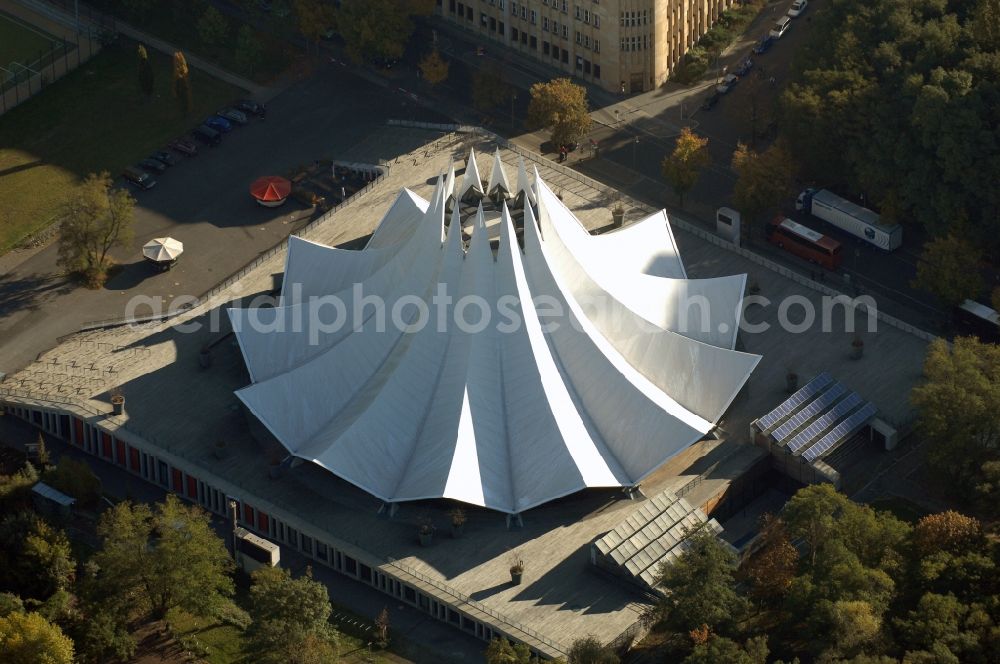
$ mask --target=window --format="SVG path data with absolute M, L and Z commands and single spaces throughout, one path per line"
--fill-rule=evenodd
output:
M 513 1 L 511 3 L 511 14 L 514 16 L 518 15 L 517 14 L 517 3 Z
M 543 41 L 542 44 L 542 51 L 544 55 L 549 55 L 550 53 L 550 43 L 547 41 Z
M 530 22 L 533 26 L 537 24 L 537 13 L 535 10 L 531 10 L 530 13 Z
M 498 21 L 497 26 L 497 31 L 500 36 L 504 36 L 505 34 L 505 25 L 502 21 Z
M 562 36 L 564 39 L 568 39 L 568 26 L 564 23 L 562 26 Z
M 468 6 L 466 12 L 466 17 L 469 22 L 473 21 L 474 14 L 473 10 L 471 6 Z
M 561 10 L 564 14 L 568 12 L 568 4 L 567 0 L 562 0 L 561 6 Z
M 542 25 L 543 31 L 549 31 L 549 20 L 547 17 L 543 17 L 542 21 Z
M 583 60 L 581 56 L 576 56 L 575 63 L 577 71 L 578 70 L 582 70 L 583 68 Z
M 600 40 L 596 39 L 594 39 L 593 44 L 593 49 L 595 53 L 600 53 Z
M 580 32 L 576 30 L 575 35 L 575 41 L 578 45 L 582 43 L 582 36 Z
M 481 20 L 481 25 L 485 27 L 486 26 L 488 25 L 488 16 L 484 13 L 480 12 Z
M 579 5 L 575 5 L 575 17 L 578 21 L 579 20 L 581 19 L 582 15 L 581 9 Z
M 528 43 L 528 36 L 527 32 L 523 31 L 521 31 L 521 41 L 522 45 L 527 45 Z
M 568 52 L 565 48 L 562 51 L 562 63 L 567 64 L 568 64 Z
M 628 51 L 627 46 L 628 43 L 626 38 L 622 38 L 621 41 L 620 50 L 624 52 Z
M 600 17 L 596 12 L 593 16 L 593 24 L 596 28 L 600 28 Z
M 552 32 L 557 35 L 558 35 L 559 31 L 559 26 L 557 21 L 553 20 L 552 23 Z
M 527 9 L 522 3 L 520 10 L 520 18 L 523 20 L 527 19 Z
M 449 0 L 449 10 L 452 14 L 456 12 L 456 0 Z
M 512 27 L 511 34 L 511 39 L 513 42 L 517 42 L 519 37 L 519 31 L 515 28 Z
M 584 43 L 584 47 L 589 49 L 590 47 L 590 37 L 586 35 L 585 34 L 583 39 Z
M 498 7 L 500 10 L 504 10 L 505 6 L 505 0 L 498 0 Z
M 590 22 L 590 11 L 588 10 L 584 10 L 583 14 L 585 14 L 583 18 L 584 22 L 589 24 Z
M 537 50 L 537 38 L 534 36 L 530 36 L 529 45 L 531 49 L 536 50 Z
M 553 46 L 552 49 L 552 56 L 553 58 L 558 60 L 559 58 L 560 48 L 557 46 Z

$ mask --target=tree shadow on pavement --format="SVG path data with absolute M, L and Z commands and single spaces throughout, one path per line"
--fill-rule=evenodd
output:
M 37 273 L 20 278 L 10 279 L 8 274 L 0 278 L 0 316 L 4 316 L 19 310 L 30 309 L 37 309 L 49 297 L 66 293 L 74 289 L 76 285 L 71 278 L 64 275 L 41 274 Z

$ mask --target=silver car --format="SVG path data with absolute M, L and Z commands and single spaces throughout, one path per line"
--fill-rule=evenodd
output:
M 248 121 L 247 115 L 241 111 L 231 108 L 226 108 L 219 111 L 217 115 L 239 125 L 245 125 Z

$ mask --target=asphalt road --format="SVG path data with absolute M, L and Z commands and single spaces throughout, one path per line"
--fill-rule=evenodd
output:
M 199 296 L 309 221 L 308 211 L 291 201 L 279 209 L 258 207 L 248 194 L 249 184 L 259 175 L 278 174 L 320 158 L 337 158 L 346 149 L 378 131 L 389 117 L 407 116 L 428 121 L 447 121 L 441 114 L 417 106 L 393 88 L 381 87 L 328 63 L 310 77 L 290 87 L 270 102 L 266 121 L 255 121 L 226 135 L 220 147 L 204 148 L 195 158 L 181 158 L 180 163 L 157 177 L 158 185 L 150 191 L 133 191 L 137 201 L 134 243 L 112 256 L 124 268 L 100 290 L 87 290 L 62 277 L 56 264 L 57 249 L 54 243 L 4 271 L 0 279 L 0 372 L 12 372 L 55 344 L 58 337 L 76 331 L 83 322 L 123 316 L 128 303 L 136 294 L 160 298 L 166 304 L 181 296 Z M 176 268 L 159 274 L 140 258 L 143 243 L 160 236 L 171 236 L 184 242 L 185 252 Z M 8 264 L 22 257 L 15 254 L 4 258 Z

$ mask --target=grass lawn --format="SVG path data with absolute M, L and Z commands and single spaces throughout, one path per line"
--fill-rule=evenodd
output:
M 167 618 L 173 632 L 182 644 L 187 638 L 196 639 L 205 653 L 204 659 L 211 664 L 233 664 L 244 661 L 249 652 L 245 650 L 246 642 L 243 631 L 235 626 L 220 624 L 210 619 L 198 618 L 180 610 L 170 610 Z
M 24 64 L 28 64 L 36 60 L 41 51 L 48 51 L 52 40 L 50 36 L 38 30 L 22 24 L 0 12 L 0 66 L 6 67 L 10 63 L 16 61 Z
M 151 100 L 143 99 L 138 89 L 136 48 L 128 41 L 106 50 L 24 104 L 5 114 L 0 122 L 0 240 L 0 253 L 7 250 L 29 235 L 49 225 L 85 175 L 106 169 L 115 176 L 126 166 L 145 157 L 175 137 L 184 134 L 205 117 L 243 95 L 243 91 L 192 68 L 193 111 L 184 116 L 171 93 L 171 64 L 168 56 L 149 50 L 155 73 L 155 89 Z

